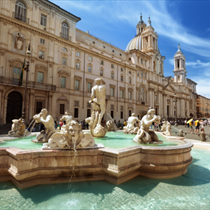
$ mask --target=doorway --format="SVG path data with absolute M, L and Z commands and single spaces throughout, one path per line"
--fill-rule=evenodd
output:
M 11 92 L 8 96 L 7 105 L 7 111 L 6 122 L 8 123 L 12 123 L 12 120 L 15 119 L 19 119 L 21 117 L 22 111 L 22 96 L 19 92 L 15 91 Z

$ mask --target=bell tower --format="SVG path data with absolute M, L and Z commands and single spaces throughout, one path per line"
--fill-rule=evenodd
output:
M 186 59 L 182 51 L 181 50 L 180 43 L 179 43 L 177 52 L 175 53 L 174 60 L 174 81 L 175 83 L 186 84 L 186 72 L 187 74 L 185 62 Z
M 140 35 L 143 31 L 146 26 L 146 25 L 142 19 L 142 14 L 140 14 L 140 20 L 136 26 L 136 36 Z

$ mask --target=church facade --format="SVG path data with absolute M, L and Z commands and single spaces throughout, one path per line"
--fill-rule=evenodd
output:
M 106 101 L 107 113 L 115 119 L 122 122 L 134 113 L 140 118 L 146 113 L 149 107 L 153 107 L 158 115 L 166 119 L 184 119 L 196 115 L 196 83 L 188 78 L 185 63 L 185 57 L 179 46 L 174 58 L 174 77 L 164 77 L 164 61 L 165 57 L 161 55 L 158 45 L 158 35 L 155 31 L 149 18 L 146 24 L 141 17 L 136 27 L 136 35 L 128 44 L 125 51 L 115 47 L 89 34 L 76 28 L 76 23 L 82 19 L 62 9 L 58 6 L 46 0 L 9 0 L 0 2 L 0 119 L 0 125 L 8 123 L 13 119 L 21 117 L 24 101 L 26 75 L 25 71 L 22 86 L 18 86 L 18 82 L 25 58 L 29 62 L 28 85 L 26 101 L 26 121 L 30 121 L 35 113 L 39 113 L 42 108 L 46 108 L 55 120 L 59 120 L 66 110 L 77 120 L 83 120 L 90 115 L 91 108 L 89 102 L 95 78 L 102 77 L 106 84 Z M 30 42 L 33 53 L 28 57 L 25 50 Z M 107 114 L 104 119 L 109 119 Z

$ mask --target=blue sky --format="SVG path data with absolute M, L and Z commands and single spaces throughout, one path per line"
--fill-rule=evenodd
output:
M 186 58 L 187 77 L 198 83 L 197 88 L 197 93 L 210 98 L 210 11 L 210 0 L 179 0 L 181 1 L 159 0 L 154 1 L 148 0 L 99 0 L 88 0 L 84 1 L 76 0 L 50 0 L 54 3 L 75 15 L 80 17 L 81 21 L 77 23 L 77 28 L 86 31 L 88 30 L 90 34 L 95 36 L 119 48 L 124 50 L 129 42 L 135 35 L 136 29 L 135 29 L 140 17 L 140 13 L 142 13 L 143 19 L 147 24 L 148 17 L 151 16 L 152 25 L 159 36 L 158 43 L 161 54 L 166 57 L 164 66 L 165 76 L 173 75 L 173 57 L 177 50 L 179 41 L 181 44 L 181 48 Z

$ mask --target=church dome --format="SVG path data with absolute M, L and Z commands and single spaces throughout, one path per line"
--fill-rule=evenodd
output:
M 139 36 L 134 37 L 128 44 L 126 48 L 125 52 L 129 52 L 131 50 L 135 50 L 133 49 L 138 50 L 142 50 L 142 39 L 141 35 L 137 35 Z

